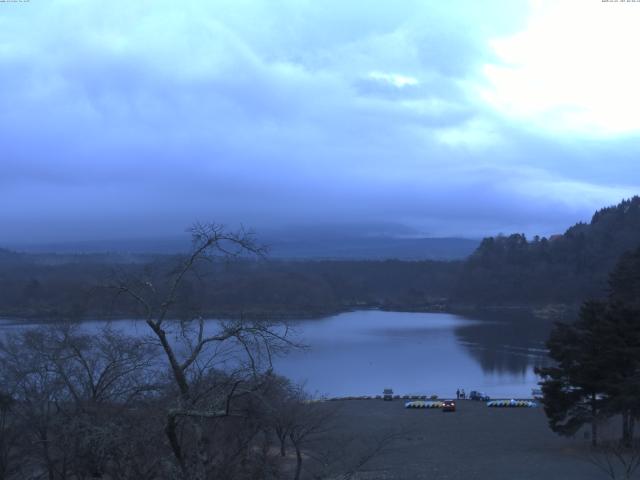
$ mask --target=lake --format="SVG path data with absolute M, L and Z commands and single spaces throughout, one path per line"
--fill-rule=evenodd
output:
M 293 352 L 274 361 L 275 372 L 304 383 L 309 393 L 331 396 L 371 395 L 380 394 L 384 388 L 392 388 L 397 394 L 454 396 L 457 388 L 464 388 L 467 393 L 473 390 L 479 390 L 493 397 L 531 397 L 531 388 L 536 388 L 538 380 L 534 372 L 534 366 L 546 364 L 545 343 L 551 324 L 520 313 L 501 314 L 489 313 L 479 318 L 443 313 L 407 313 L 370 310 L 349 312 L 321 319 L 293 321 L 298 340 L 307 345 L 308 349 Z M 122 321 L 112 322 L 115 327 L 134 335 L 147 334 L 147 327 L 141 321 Z M 0 320 L 0 332 L 6 332 L 25 327 Z M 84 324 L 87 329 L 96 328 L 104 322 L 91 321 Z

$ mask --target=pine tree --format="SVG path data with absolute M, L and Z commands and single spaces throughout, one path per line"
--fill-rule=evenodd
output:
M 622 442 L 628 446 L 632 444 L 635 419 L 640 418 L 640 248 L 622 256 L 610 276 L 610 292 L 607 301 L 588 301 L 583 304 L 578 321 L 571 325 L 557 324 L 547 344 L 554 366 L 537 370 L 542 378 L 543 402 L 551 429 L 559 434 L 572 435 L 585 424 L 590 423 L 592 428 L 592 443 L 597 444 L 597 424 L 600 419 L 617 415 L 622 417 Z
M 609 277 L 609 301 L 613 304 L 621 304 L 630 309 L 640 311 L 640 248 L 623 254 Z
M 609 407 L 613 413 L 619 413 L 622 417 L 622 442 L 628 446 L 632 443 L 635 419 L 640 418 L 640 248 L 622 255 L 610 276 L 609 281 L 610 288 L 608 312 L 608 322 L 609 328 L 607 341 L 609 345 L 608 351 L 611 358 L 611 368 L 608 380 L 607 390 L 612 400 Z
M 553 367 L 541 368 L 536 371 L 542 378 L 543 403 L 550 427 L 556 433 L 569 436 L 574 435 L 584 424 L 591 424 L 592 444 L 597 445 L 597 422 L 609 411 L 606 407 L 608 399 L 606 388 L 610 358 L 604 354 L 607 347 L 603 332 L 606 328 L 606 304 L 598 301 L 586 301 L 581 308 L 579 320 L 572 325 L 557 323 L 547 344 L 550 356 L 556 363 Z

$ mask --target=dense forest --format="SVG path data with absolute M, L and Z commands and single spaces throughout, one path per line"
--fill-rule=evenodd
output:
M 462 267 L 456 291 L 452 296 L 458 301 L 469 301 L 481 304 L 514 304 L 576 303 L 585 298 L 600 296 L 607 290 L 607 277 L 619 258 L 626 252 L 640 246 L 640 197 L 636 196 L 615 206 L 601 209 L 594 214 L 590 223 L 579 223 L 571 227 L 562 235 L 555 235 L 548 238 L 535 237 L 530 241 L 522 234 L 486 238 Z
M 195 311 L 224 316 L 243 314 L 249 316 L 273 315 L 314 316 L 352 309 L 369 307 L 412 310 L 504 305 L 535 306 L 557 303 L 577 305 L 585 298 L 602 295 L 607 290 L 607 275 L 623 253 L 640 245 L 640 196 L 595 212 L 590 223 L 578 223 L 561 235 L 529 240 L 522 234 L 486 238 L 469 258 L 463 261 L 425 261 L 299 260 L 295 261 L 275 260 L 268 257 L 217 258 L 199 268 L 198 277 L 182 284 L 176 314 L 188 315 Z M 0 315 L 7 317 L 76 318 L 115 316 L 130 316 L 138 313 L 134 305 L 125 301 L 115 301 L 113 289 L 108 288 L 117 278 L 166 277 L 181 259 L 175 255 L 85 254 L 81 255 L 29 254 L 0 250 Z

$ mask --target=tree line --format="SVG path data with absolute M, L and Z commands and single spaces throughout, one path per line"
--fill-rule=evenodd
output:
M 585 298 L 602 296 L 607 290 L 607 275 L 624 252 L 640 245 L 640 196 L 594 213 L 590 223 L 578 223 L 561 235 L 529 239 L 522 234 L 486 238 L 468 259 L 457 261 L 378 261 L 272 260 L 267 256 L 258 259 L 245 257 L 213 261 L 199 267 L 199 277 L 186 279 L 182 284 L 179 295 L 186 312 L 195 304 L 204 315 L 220 317 L 237 315 L 241 311 L 246 316 L 321 316 L 356 308 L 374 308 L 419 310 L 423 309 L 505 305 L 532 306 L 559 303 L 577 305 Z M 22 318 L 67 319 L 126 317 L 140 314 L 139 305 L 130 299 L 114 304 L 110 291 L 101 288 L 107 279 L 122 275 L 139 276 L 154 272 L 158 276 L 166 275 L 180 258 L 175 255 L 30 255 L 0 250 L 0 315 Z
M 352 261 L 283 261 L 270 259 L 268 254 L 263 258 L 216 259 L 199 267 L 199 276 L 186 279 L 181 286 L 178 301 L 187 313 L 195 304 L 201 313 L 210 317 L 232 317 L 241 313 L 248 317 L 283 317 L 294 318 L 322 316 L 357 308 L 377 307 L 388 308 L 416 308 L 442 303 L 452 289 L 459 266 L 459 262 Z M 97 318 L 128 318 L 141 315 L 139 306 L 129 298 L 113 303 L 112 291 L 103 288 L 112 278 L 124 275 L 135 276 L 150 275 L 161 278 L 171 271 L 180 256 L 173 255 L 142 256 L 133 258 L 110 255 L 98 256 L 83 256 L 22 255 L 10 260 L 0 258 L 0 316 L 18 318 L 53 320 Z
M 552 303 L 580 304 L 584 298 L 599 297 L 607 293 L 607 277 L 622 254 L 640 246 L 640 197 L 636 196 L 611 207 L 604 208 L 596 212 L 589 223 L 579 223 L 569 228 L 564 233 L 544 238 L 536 237 L 529 239 L 523 234 L 485 238 L 478 248 L 462 266 L 453 296 L 459 302 L 496 305 L 512 304 L 521 305 Z

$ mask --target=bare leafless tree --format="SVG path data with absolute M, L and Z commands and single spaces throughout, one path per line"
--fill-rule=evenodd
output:
M 295 453 L 295 463 L 292 475 L 295 480 L 305 478 L 350 480 L 374 459 L 382 455 L 397 439 L 401 438 L 405 431 L 383 431 L 365 438 L 352 434 L 340 434 L 337 427 L 340 422 L 341 407 L 339 403 L 320 401 L 309 396 L 302 386 L 292 384 L 285 379 L 278 379 L 274 390 L 279 393 L 275 398 L 271 397 L 267 400 L 269 421 L 278 439 L 280 457 L 286 457 L 286 446 L 290 443 Z
M 15 402 L 11 395 L 5 393 L 0 390 L 0 480 L 7 480 L 19 467 L 17 460 L 17 452 L 15 446 L 18 436 L 18 430 L 12 417 L 12 412 Z
M 293 408 L 292 415 L 293 418 L 288 432 L 290 440 L 295 450 L 296 456 L 296 465 L 294 479 L 297 480 L 301 478 L 303 462 L 303 449 L 311 442 L 315 440 L 320 436 L 326 435 L 331 427 L 330 423 L 331 419 L 335 417 L 337 411 L 333 408 L 325 408 L 328 406 L 315 403 L 298 402 Z
M 622 439 L 618 438 L 619 430 L 611 418 L 607 421 L 602 421 L 599 427 L 600 431 L 600 440 L 597 446 L 592 446 L 586 450 L 586 459 L 608 477 L 613 480 L 623 479 L 627 480 L 634 478 L 640 467 L 640 443 L 637 439 L 629 438 Z
M 640 445 L 636 444 L 626 445 L 619 440 L 601 442 L 599 446 L 591 448 L 588 454 L 588 460 L 612 480 L 622 479 L 627 480 L 634 478 L 637 471 L 640 466 Z
M 134 300 L 142 309 L 145 321 L 158 342 L 164 354 L 178 394 L 176 405 L 167 411 L 165 432 L 173 454 L 185 479 L 203 479 L 212 458 L 210 437 L 205 433 L 205 422 L 242 414 L 231 409 L 232 399 L 260 390 L 260 382 L 255 382 L 261 370 L 270 368 L 272 356 L 292 346 L 288 328 L 280 322 L 229 320 L 207 324 L 202 316 L 194 315 L 186 319 L 176 320 L 181 289 L 189 277 L 197 279 L 207 261 L 222 257 L 226 259 L 247 255 L 262 256 L 265 250 L 255 242 L 252 234 L 242 229 L 232 233 L 219 224 L 195 224 L 190 231 L 193 242 L 191 253 L 158 282 L 150 275 L 120 279 L 112 287 L 120 294 Z M 225 378 L 231 380 L 223 389 L 219 384 L 206 384 L 215 388 L 202 389 L 200 381 L 206 373 L 222 363 L 234 372 Z M 185 452 L 184 429 L 188 426 L 195 441 Z
M 6 337 L 0 343 L 0 369 L 2 373 L 2 387 L 9 390 L 14 400 L 11 412 L 12 421 L 19 424 L 21 431 L 20 439 L 12 444 L 13 450 L 20 450 L 23 465 L 28 465 L 31 472 L 28 476 L 37 477 L 37 472 L 45 472 L 48 479 L 82 478 L 104 474 L 110 467 L 113 459 L 118 457 L 121 441 L 129 433 L 125 421 L 132 407 L 156 389 L 152 367 L 153 349 L 141 339 L 129 338 L 107 326 L 92 336 L 77 326 L 59 325 L 26 330 Z
M 27 329 L 0 341 L 0 480 L 27 478 L 55 480 L 100 478 L 141 479 L 170 478 L 190 480 L 221 477 L 226 480 L 328 478 L 350 479 L 388 446 L 392 436 L 335 441 L 336 404 L 314 401 L 304 392 L 304 388 L 272 373 L 272 358 L 300 345 L 292 341 L 290 328 L 283 322 L 239 318 L 221 321 L 206 321 L 188 297 L 186 285 L 219 269 L 207 267 L 211 263 L 248 254 L 260 257 L 264 252 L 247 232 L 228 233 L 221 225 L 197 225 L 192 228 L 193 251 L 173 265 L 159 262 L 160 272 L 144 267 L 134 275 L 119 276 L 109 285 L 119 299 L 126 297 L 143 311 L 146 335 L 131 337 L 108 325 L 95 331 L 81 325 L 61 325 Z M 296 456 L 285 454 L 289 447 Z M 328 447 L 341 446 L 341 452 Z

